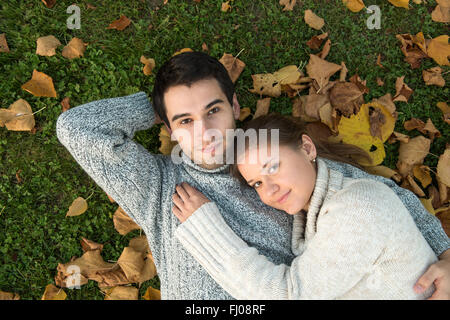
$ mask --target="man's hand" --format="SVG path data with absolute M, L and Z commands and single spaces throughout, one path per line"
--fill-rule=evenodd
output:
M 430 287 L 433 282 L 436 288 L 436 290 L 433 294 L 428 300 L 450 300 L 450 248 L 443 253 L 439 256 L 440 260 L 434 264 L 430 266 L 427 270 L 419 279 L 414 287 L 415 293 L 421 293 Z
M 210 202 L 210 200 L 200 192 L 188 184 L 184 182 L 180 185 L 176 185 L 176 191 L 172 197 L 174 203 L 173 212 L 176 216 L 182 223 L 188 219 L 200 206 L 207 202 Z

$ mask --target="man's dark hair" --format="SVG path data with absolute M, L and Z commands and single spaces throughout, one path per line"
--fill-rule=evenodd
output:
M 232 106 L 234 90 L 234 85 L 225 67 L 216 58 L 212 57 L 205 53 L 201 52 L 185 52 L 174 56 L 164 63 L 157 73 L 152 95 L 153 105 L 155 111 L 161 119 L 170 128 L 169 122 L 167 116 L 167 111 L 164 102 L 164 94 L 170 87 L 180 85 L 185 85 L 189 87 L 194 83 L 201 80 L 216 79 L 225 95 Z

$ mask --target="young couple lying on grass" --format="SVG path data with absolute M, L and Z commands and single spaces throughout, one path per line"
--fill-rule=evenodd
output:
M 146 234 L 160 279 L 162 299 L 403 299 L 450 298 L 450 241 L 437 218 L 428 213 L 413 193 L 396 185 L 394 181 L 365 173 L 351 157 L 369 157 L 356 147 L 319 141 L 298 119 L 275 114 L 259 117 L 244 124 L 244 131 L 267 129 L 267 139 L 257 135 L 256 144 L 246 140 L 242 151 L 226 134 L 226 130 L 235 129 L 240 109 L 231 79 L 221 63 L 204 53 L 186 52 L 170 58 L 157 72 L 151 103 L 144 92 L 121 97 L 98 100 L 70 109 L 59 116 L 56 127 L 58 138 L 78 163 L 103 190 L 115 200 Z M 147 129 L 162 121 L 182 149 L 176 162 L 171 155 L 153 154 L 132 139 L 137 131 Z M 278 129 L 278 148 L 271 148 L 271 129 Z M 234 161 L 228 162 L 232 147 Z

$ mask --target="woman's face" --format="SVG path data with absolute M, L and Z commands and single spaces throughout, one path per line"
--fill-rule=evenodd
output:
M 237 167 L 241 174 L 250 186 L 254 188 L 263 202 L 268 205 L 291 214 L 295 214 L 303 209 L 308 210 L 311 196 L 314 190 L 316 178 L 316 166 L 311 161 L 316 158 L 316 149 L 312 141 L 307 135 L 303 135 L 302 138 L 303 143 L 302 147 L 295 150 L 288 146 L 279 146 L 278 155 L 274 151 L 272 156 L 270 144 L 267 148 L 267 152 L 259 152 L 259 148 L 255 147 L 250 147 L 245 153 L 245 159 L 239 156 Z M 255 159 L 258 161 L 251 161 Z

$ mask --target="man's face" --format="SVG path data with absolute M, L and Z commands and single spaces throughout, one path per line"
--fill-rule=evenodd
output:
M 189 87 L 185 85 L 180 85 L 171 87 L 164 93 L 164 100 L 166 108 L 167 117 L 171 128 L 169 131 L 175 137 L 184 153 L 190 157 L 194 162 L 207 169 L 213 169 L 219 167 L 225 163 L 226 148 L 227 146 L 226 129 L 236 129 L 235 120 L 239 118 L 240 107 L 235 95 L 233 99 L 233 106 L 231 106 L 216 79 L 209 79 L 196 82 Z

